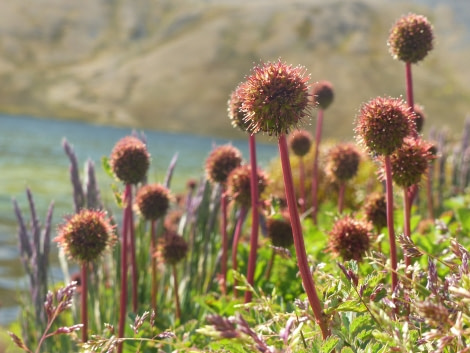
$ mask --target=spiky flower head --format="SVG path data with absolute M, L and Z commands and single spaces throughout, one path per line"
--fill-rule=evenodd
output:
M 426 17 L 411 13 L 400 18 L 392 27 L 389 34 L 388 44 L 391 55 L 395 58 L 407 63 L 416 63 L 424 59 L 428 53 L 433 49 L 433 42 L 434 38 L 432 26 Z
M 386 97 L 378 97 L 368 102 L 363 105 L 357 118 L 355 130 L 358 139 L 368 150 L 371 153 L 379 155 L 389 155 L 402 145 L 404 138 L 414 133 L 415 129 L 412 111 L 407 106 L 405 102 L 401 99 Z
M 342 183 L 353 178 L 357 173 L 360 160 L 360 153 L 357 147 L 351 143 L 340 143 L 330 149 L 326 157 L 326 174 L 334 181 Z
M 426 173 L 429 163 L 434 157 L 432 153 L 432 145 L 420 139 L 406 138 L 403 146 L 398 149 L 391 155 L 390 159 L 392 167 L 392 180 L 398 185 L 402 187 L 409 187 L 413 185 L 418 184 L 424 174 Z
M 308 81 L 309 77 L 305 75 L 306 69 L 301 66 L 294 67 L 278 60 L 277 62 L 268 62 L 254 68 L 251 74 L 241 86 L 240 90 L 238 93 L 243 105 L 241 109 L 245 115 L 245 119 L 250 133 L 264 132 L 271 136 L 278 136 L 286 134 L 304 118 L 308 116 L 307 109 L 309 105 Z
M 228 176 L 232 170 L 240 166 L 242 161 L 242 156 L 240 151 L 236 148 L 231 145 L 222 145 L 212 150 L 212 151 L 206 160 L 206 172 L 208 179 L 212 182 L 216 182 L 224 184 L 226 181 Z
M 383 193 L 376 192 L 369 195 L 366 199 L 363 207 L 365 216 L 367 221 L 371 222 L 376 228 L 376 229 L 380 230 L 386 226 L 387 226 L 386 200 L 386 198 Z
M 160 218 L 165 215 L 169 207 L 171 197 L 170 192 L 167 188 L 160 184 L 155 183 L 153 184 L 148 184 L 141 187 L 138 191 L 136 197 L 135 202 L 137 209 L 143 217 L 147 220 L 156 220 Z
M 241 205 L 246 207 L 250 206 L 251 202 L 251 165 L 243 165 L 236 168 L 229 174 L 227 181 L 227 194 L 236 202 Z M 257 172 L 258 184 L 257 182 L 258 190 L 258 195 L 262 194 L 266 188 L 268 183 L 268 179 L 266 175 L 263 171 L 259 170 Z
M 319 108 L 324 110 L 330 106 L 334 99 L 334 95 L 333 86 L 330 81 L 320 81 L 313 84 L 312 90 L 312 94 L 314 106 L 318 106 Z
M 337 220 L 329 234 L 329 249 L 335 254 L 340 256 L 345 260 L 353 260 L 360 261 L 369 248 L 370 243 L 370 239 L 372 235 L 371 230 L 371 224 L 367 222 L 355 219 L 349 216 L 346 216 L 338 220 Z
M 115 241 L 114 228 L 111 224 L 104 211 L 86 209 L 82 209 L 80 212 L 68 218 L 64 223 L 59 226 L 58 232 L 58 236 L 53 239 L 60 245 L 68 256 L 78 262 L 83 263 L 94 261 L 103 253 L 103 251 Z
M 245 119 L 245 113 L 241 110 L 242 106 L 242 102 L 240 98 L 240 94 L 243 84 L 241 84 L 232 92 L 228 101 L 228 115 L 230 120 L 233 127 L 238 128 L 243 131 L 249 131 L 249 123 Z
M 143 180 L 146 174 L 150 164 L 150 155 L 144 142 L 137 138 L 132 136 L 126 136 L 116 143 L 111 153 L 110 160 L 110 165 L 116 177 L 125 184 L 136 184 Z
M 426 117 L 424 113 L 423 107 L 419 105 L 415 104 L 414 107 L 414 120 L 416 127 L 416 131 L 419 133 L 421 133 L 423 128 L 424 122 L 426 119 Z
M 184 238 L 178 234 L 171 231 L 167 231 L 164 235 L 161 242 L 161 254 L 165 263 L 173 265 L 181 261 L 186 255 L 188 251 L 188 245 Z
M 279 214 L 275 214 L 268 217 L 266 223 L 268 236 L 271 240 L 273 246 L 278 247 L 288 248 L 294 243 L 291 223 L 288 214 L 283 213 Z
M 292 150 L 296 156 L 301 157 L 305 156 L 310 150 L 312 144 L 312 140 L 313 140 L 312 136 L 308 131 L 304 130 L 295 130 L 290 136 L 289 141 L 289 145 Z

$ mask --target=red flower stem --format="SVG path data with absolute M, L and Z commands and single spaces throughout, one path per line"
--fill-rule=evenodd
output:
M 85 262 L 81 264 L 81 315 L 83 327 L 82 328 L 82 341 L 85 342 L 87 341 L 88 321 L 87 297 L 88 292 L 87 285 L 87 269 L 88 263 Z
M 238 267 L 237 260 L 237 255 L 238 245 L 240 238 L 241 232 L 245 218 L 246 218 L 247 211 L 246 207 L 242 206 L 240 210 L 239 216 L 236 224 L 233 241 L 232 246 L 232 268 L 235 272 L 236 271 Z M 237 289 L 236 291 L 237 281 L 235 280 L 234 279 L 233 290 L 234 297 L 237 297 Z
M 392 280 L 392 292 L 395 291 L 398 284 L 397 267 L 397 256 L 395 234 L 394 228 L 393 201 L 393 184 L 392 177 L 390 156 L 386 155 L 385 157 L 384 164 L 386 175 L 386 201 L 387 223 L 388 231 L 389 235 L 390 253 L 391 264 L 392 270 L 391 276 Z
M 312 218 L 315 225 L 317 224 L 318 202 L 318 165 L 319 149 L 321 137 L 323 118 L 323 109 L 318 109 L 316 131 L 315 140 L 314 161 L 313 168 L 312 191 Z
M 405 186 L 403 194 L 404 202 L 404 235 L 409 238 L 411 237 L 410 221 L 411 215 L 411 199 L 408 190 Z M 411 258 L 405 255 L 405 263 L 406 267 L 410 266 L 411 264 Z
M 134 228 L 133 216 L 132 207 L 128 207 L 129 226 L 130 242 L 131 262 L 132 284 L 132 298 L 133 310 L 136 314 L 138 310 L 138 295 L 137 291 L 138 287 L 138 272 L 136 258 L 136 244 Z M 129 204 L 132 205 L 132 188 L 129 194 Z
M 323 316 L 322 305 L 316 291 L 315 286 L 309 266 L 303 238 L 302 229 L 297 208 L 292 175 L 286 139 L 285 135 L 281 134 L 278 141 L 286 196 L 288 208 L 290 216 L 294 242 L 298 265 L 304 287 L 317 322 L 322 332 L 323 339 L 326 339 L 330 334 L 327 324 Z
M 157 313 L 157 290 L 158 292 L 157 283 L 157 259 L 155 255 L 156 250 L 157 238 L 155 227 L 156 221 L 152 219 L 151 224 L 151 248 L 150 252 L 151 260 L 152 281 L 151 288 L 151 306 L 155 313 Z
M 251 200 L 252 218 L 249 259 L 248 263 L 247 278 L 248 283 L 253 287 L 254 281 L 254 276 L 256 264 L 258 241 L 259 218 L 258 205 L 258 177 L 257 168 L 255 135 L 251 134 L 249 138 L 249 147 L 251 171 L 251 178 L 250 182 L 251 186 Z M 252 298 L 252 292 L 248 290 L 245 294 L 245 303 L 251 302 Z
M 118 333 L 118 338 L 122 338 L 124 335 L 127 306 L 127 257 L 128 253 L 127 248 L 127 236 L 130 224 L 128 208 L 130 209 L 132 205 L 129 201 L 129 196 L 131 193 L 132 188 L 131 184 L 127 184 L 124 193 L 123 198 L 125 206 L 126 204 L 123 214 L 122 239 L 121 244 L 121 282 L 120 305 L 120 311 Z M 122 347 L 123 343 L 122 342 L 118 344 L 118 353 L 122 353 Z
M 407 62 L 405 67 L 406 75 L 406 90 L 407 100 L 408 106 L 412 109 L 414 109 L 413 85 L 412 80 L 412 74 L 411 63 Z
M 176 319 L 180 321 L 181 319 L 181 312 L 179 296 L 178 290 L 179 292 L 178 286 L 177 271 L 176 264 L 173 264 L 173 269 L 174 289 L 175 298 L 176 310 Z
M 274 249 L 272 249 L 272 254 L 267 266 L 266 272 L 265 273 L 265 277 L 266 281 L 269 281 L 271 275 L 272 269 L 274 265 L 274 261 L 276 256 L 276 253 Z
M 338 212 L 340 215 L 343 211 L 344 203 L 345 190 L 345 186 L 346 186 L 344 182 L 341 182 L 339 186 L 338 199 Z
M 227 204 L 228 202 L 225 187 L 222 187 L 221 204 L 222 222 L 221 226 L 222 238 L 222 246 L 221 269 L 221 279 L 222 277 L 221 290 L 223 295 L 226 295 L 227 291 L 227 287 L 226 283 L 227 277 L 227 260 L 228 246 L 227 223 Z
M 303 161 L 303 157 L 299 157 L 299 182 L 300 198 L 300 202 L 299 202 L 302 215 L 305 211 L 306 204 L 305 189 L 305 170 Z

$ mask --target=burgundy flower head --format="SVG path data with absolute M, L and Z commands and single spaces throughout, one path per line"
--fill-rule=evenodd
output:
M 355 219 L 349 216 L 346 216 L 337 220 L 329 234 L 329 249 L 335 254 L 340 256 L 345 260 L 352 260 L 361 261 L 366 252 L 369 248 L 371 235 L 371 225 L 370 223 Z
M 363 207 L 365 216 L 367 220 L 373 224 L 376 228 L 376 229 L 380 230 L 386 226 L 387 226 L 386 201 L 385 194 L 376 192 L 369 195 L 366 199 Z
M 268 236 L 271 240 L 273 246 L 278 247 L 288 248 L 294 243 L 292 229 L 290 221 L 288 214 L 283 213 L 273 215 L 267 218 L 267 224 L 266 222 Z
M 170 199 L 170 193 L 168 189 L 162 185 L 158 184 L 147 184 L 140 188 L 137 193 L 135 202 L 138 210 L 145 219 L 150 220 L 156 220 L 160 218 L 165 215 L 169 207 Z
M 227 181 L 227 193 L 234 201 L 243 206 L 248 207 L 251 205 L 251 165 L 243 165 L 236 168 L 229 174 Z M 258 179 L 258 195 L 262 194 L 266 188 L 268 181 L 266 174 L 259 169 L 257 173 Z
M 392 167 L 392 180 L 398 185 L 402 187 L 409 187 L 419 183 L 422 177 L 426 172 L 430 161 L 435 158 L 432 149 L 432 145 L 420 139 L 407 138 L 402 146 L 393 153 L 390 158 Z
M 80 212 L 72 216 L 63 224 L 59 226 L 58 235 L 53 241 L 59 243 L 69 257 L 81 263 L 95 261 L 103 252 L 103 251 L 115 241 L 114 228 L 111 224 L 104 211 L 91 210 L 83 208 Z
M 356 126 L 355 130 L 358 140 L 367 148 L 370 153 L 381 155 L 390 155 L 398 148 L 402 146 L 404 138 L 411 135 L 415 130 L 415 126 L 412 112 L 403 100 L 394 98 L 389 98 L 377 97 L 362 106 L 359 114 L 356 120 Z
M 390 52 L 394 58 L 409 63 L 416 63 L 424 59 L 428 53 L 433 49 L 433 43 L 434 37 L 432 27 L 426 17 L 412 13 L 400 18 L 391 28 L 388 41 Z
M 240 151 L 236 148 L 231 145 L 225 145 L 214 148 L 206 160 L 206 172 L 208 179 L 212 182 L 225 183 L 231 171 L 236 168 L 240 166 L 242 161 L 242 156 Z
M 143 180 L 146 174 L 150 164 L 150 156 L 144 143 L 138 138 L 131 136 L 127 136 L 118 141 L 111 152 L 110 161 L 110 165 L 116 177 L 126 184 L 136 184 Z
M 288 134 L 293 127 L 300 123 L 302 119 L 308 116 L 309 96 L 307 84 L 309 77 L 305 75 L 305 68 L 301 66 L 294 67 L 280 61 L 274 62 L 268 62 L 254 68 L 251 75 L 247 79 L 245 83 L 241 85 L 239 96 L 242 103 L 241 109 L 244 113 L 246 122 L 250 133 L 264 132 L 270 135 L 278 136 L 284 134 Z
M 173 265 L 183 260 L 186 255 L 188 251 L 188 245 L 184 238 L 176 233 L 171 231 L 167 231 L 164 235 L 161 241 L 161 254 L 165 263 Z
M 232 92 L 228 101 L 228 115 L 230 120 L 233 127 L 238 128 L 243 131 L 249 131 L 249 123 L 245 119 L 245 113 L 241 110 L 242 104 L 240 97 L 241 88 L 242 84 L 241 84 Z
M 333 85 L 328 81 L 319 81 L 314 84 L 312 88 L 312 94 L 314 105 L 324 110 L 330 106 L 333 101 L 334 97 Z
M 301 157 L 305 156 L 310 150 L 312 143 L 313 137 L 308 131 L 304 130 L 296 130 L 291 133 L 289 140 L 289 145 L 292 150 L 296 156 Z
M 357 173 L 360 160 L 360 152 L 354 144 L 350 143 L 341 143 L 330 149 L 326 157 L 327 158 L 326 165 L 326 174 L 333 180 L 339 182 L 344 182 L 354 177 Z

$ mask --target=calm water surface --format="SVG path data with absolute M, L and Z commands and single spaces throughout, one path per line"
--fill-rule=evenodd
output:
M 17 199 L 26 221 L 30 219 L 25 192 L 26 187 L 30 188 L 34 197 L 37 213 L 42 223 L 44 219 L 50 202 L 54 200 L 55 208 L 53 220 L 55 225 L 61 222 L 62 216 L 73 212 L 72 188 L 69 179 L 69 162 L 62 148 L 62 142 L 65 137 L 74 148 L 80 165 L 83 166 L 89 158 L 95 161 L 98 182 L 104 202 L 109 205 L 113 204 L 110 186 L 116 182 L 103 172 L 100 163 L 102 156 L 108 156 L 116 141 L 132 132 L 130 129 L 96 126 L 79 122 L 69 122 L 47 119 L 37 119 L 29 117 L 0 115 L 0 325 L 5 325 L 17 318 L 18 310 L 17 300 L 19 291 L 27 289 L 27 279 L 19 258 L 16 223 L 12 207 L 12 198 Z M 172 182 L 172 190 L 182 191 L 188 178 L 199 178 L 203 173 L 204 162 L 211 149 L 215 145 L 231 143 L 242 151 L 244 158 L 248 159 L 247 141 L 234 141 L 180 134 L 172 134 L 143 130 L 147 140 L 152 159 L 149 180 L 160 182 L 164 180 L 167 168 L 174 154 L 178 152 L 178 160 Z M 261 166 L 266 166 L 278 154 L 276 145 L 260 144 L 258 148 L 258 158 Z M 57 265 L 56 252 L 52 252 L 51 257 L 52 267 L 51 282 L 61 281 L 61 273 Z M 51 249 L 57 249 L 54 243 Z

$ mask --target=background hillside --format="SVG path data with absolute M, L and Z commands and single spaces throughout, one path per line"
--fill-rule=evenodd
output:
M 335 85 L 336 100 L 327 113 L 324 129 L 326 135 L 337 138 L 351 138 L 354 117 L 362 102 L 378 95 L 404 96 L 404 65 L 390 57 L 386 43 L 389 29 L 398 17 L 409 12 L 425 14 L 434 25 L 436 36 L 435 49 L 423 63 L 413 67 L 416 102 L 423 105 L 429 118 L 428 128 L 433 125 L 460 131 L 465 117 L 470 111 L 469 22 L 470 4 L 467 0 L 405 2 L 381 0 L 336 1 L 332 0 L 268 0 L 264 1 L 206 0 L 17 0 L 0 2 L 0 112 L 85 120 L 98 123 L 197 133 L 225 137 L 242 136 L 227 121 L 226 103 L 230 93 L 249 71 L 255 62 L 280 58 L 292 64 L 306 66 L 313 81 L 327 79 Z

